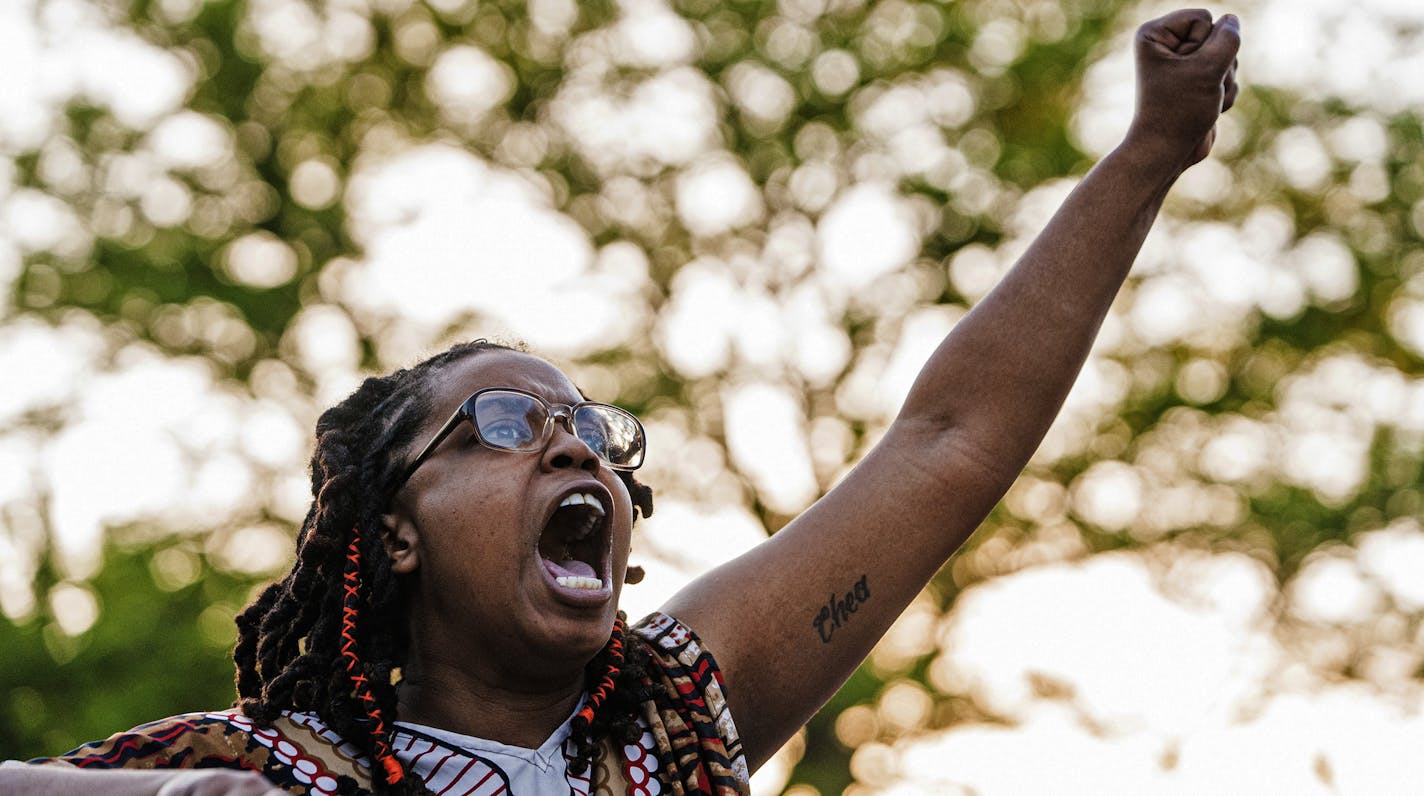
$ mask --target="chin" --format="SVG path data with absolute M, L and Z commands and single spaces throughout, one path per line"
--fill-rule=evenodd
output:
M 587 613 L 578 617 L 571 617 L 565 626 L 566 630 L 561 635 L 564 641 L 572 647 L 591 649 L 591 654 L 595 654 L 607 644 L 611 635 L 616 614 L 616 604 L 610 602 L 606 609 Z

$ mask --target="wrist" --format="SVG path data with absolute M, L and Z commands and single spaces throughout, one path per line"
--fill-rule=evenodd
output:
M 1111 154 L 1156 171 L 1171 171 L 1177 173 L 1184 171 L 1194 145 L 1189 145 L 1175 137 L 1170 137 L 1159 132 L 1141 128 L 1134 124 Z
M 1184 153 L 1180 144 L 1155 136 L 1130 132 L 1121 142 L 1103 158 L 1102 164 L 1124 173 L 1132 182 L 1140 184 L 1147 190 L 1154 193 L 1165 192 L 1192 163 L 1190 153 Z
M 1141 123 L 1139 115 L 1130 126 L 1122 141 L 1115 151 L 1147 168 L 1162 171 L 1170 171 L 1177 176 L 1195 162 L 1194 157 L 1208 131 L 1196 136 L 1184 135 L 1178 130 L 1167 130 Z

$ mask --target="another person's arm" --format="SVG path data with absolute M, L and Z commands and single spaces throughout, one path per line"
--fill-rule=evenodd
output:
M 0 764 L 0 793 L 45 796 L 93 796 L 98 793 L 107 796 L 282 796 L 286 793 L 255 772 L 220 769 L 183 769 L 165 770 L 83 769 L 66 765 L 31 765 L 13 761 Z
M 1124 142 L 1088 173 L 1014 268 L 958 325 L 930 357 L 887 435 L 841 484 L 763 545 L 697 580 L 673 598 L 664 609 L 696 630 L 717 657 L 726 678 L 730 705 L 753 769 L 762 763 L 834 693 L 923 586 L 980 523 L 1025 465 L 1060 408 L 1170 186 L 1185 169 L 1208 154 L 1216 120 L 1235 98 L 1234 60 L 1239 44 L 1238 22 L 1228 15 L 1213 24 L 1210 13 L 1179 11 L 1148 23 L 1137 31 L 1138 110 Z

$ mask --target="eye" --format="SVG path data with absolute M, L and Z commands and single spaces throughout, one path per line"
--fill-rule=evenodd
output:
M 480 430 L 486 443 L 499 447 L 518 447 L 526 444 L 530 441 L 531 436 L 528 424 L 511 420 L 501 420 L 484 425 Z

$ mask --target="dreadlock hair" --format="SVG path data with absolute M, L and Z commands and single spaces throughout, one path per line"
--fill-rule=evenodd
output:
M 428 388 L 433 376 L 451 364 L 494 350 L 519 350 L 481 339 L 455 346 L 408 369 L 365 380 L 351 396 L 319 417 L 311 466 L 312 504 L 299 532 L 295 565 L 283 579 L 267 587 L 236 619 L 238 639 L 234 653 L 238 699 L 234 705 L 258 724 L 268 725 L 285 710 L 312 712 L 371 759 L 374 793 L 428 794 L 424 784 L 397 759 L 390 745 L 398 708 L 392 673 L 406 662 L 407 642 L 398 583 L 383 545 L 381 517 L 406 465 L 401 455 L 432 409 Z M 620 611 L 607 644 L 585 668 L 588 699 L 572 722 L 576 759 L 570 766 L 582 774 L 602 736 L 631 744 L 642 734 L 637 722 L 641 704 L 655 695 L 656 686 L 645 685 L 650 656 L 641 644 L 625 644 L 625 617 Z M 652 514 L 652 491 L 626 472 L 618 471 L 639 514 Z

